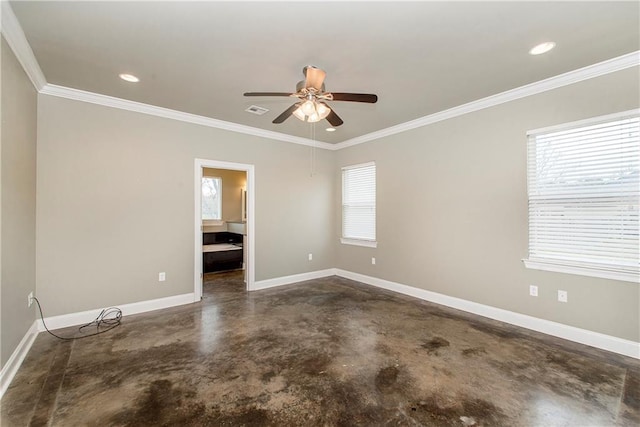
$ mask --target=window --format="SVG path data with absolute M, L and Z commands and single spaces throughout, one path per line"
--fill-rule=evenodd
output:
M 639 269 L 639 243 L 640 156 L 639 119 L 638 110 L 528 133 L 529 258 L 525 261 L 526 267 L 638 282 Z
M 217 177 L 202 177 L 202 221 L 222 221 L 222 179 Z
M 342 243 L 364 246 L 376 247 L 376 167 L 374 162 L 346 167 L 342 168 Z

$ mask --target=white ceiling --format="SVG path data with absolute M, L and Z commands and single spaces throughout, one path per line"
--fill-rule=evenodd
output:
M 592 64 L 640 50 L 640 2 L 220 2 L 56 2 L 14 1 L 10 2 L 48 83 L 108 95 L 300 137 L 310 137 L 310 125 L 291 117 L 284 124 L 275 125 L 270 122 L 293 102 L 288 98 L 244 98 L 243 91 L 293 91 L 305 65 L 312 64 L 327 71 L 326 85 L 327 91 L 377 93 L 380 99 L 376 105 L 333 101 L 331 105 L 346 122 L 334 133 L 325 132 L 325 120 L 316 126 L 316 140 L 337 143 Z M 539 42 L 554 40 L 558 47 L 545 55 L 531 56 L 527 51 Z M 259 117 L 243 111 L 253 103 L 271 111 Z M 134 85 L 117 78 L 122 72 L 136 74 L 142 81 Z

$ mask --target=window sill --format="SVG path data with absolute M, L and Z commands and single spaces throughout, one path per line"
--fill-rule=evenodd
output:
M 342 244 L 352 245 L 359 246 L 375 248 L 377 248 L 377 241 L 346 238 L 341 238 L 340 240 Z
M 523 259 L 526 268 L 540 270 L 579 275 L 601 278 L 640 283 L 640 276 L 638 273 L 624 270 L 617 270 L 613 268 L 580 265 L 576 264 L 566 263 L 560 260 L 556 261 L 529 259 Z
M 224 225 L 225 222 L 222 220 L 202 220 L 202 225 L 203 227 L 212 226 L 220 226 Z

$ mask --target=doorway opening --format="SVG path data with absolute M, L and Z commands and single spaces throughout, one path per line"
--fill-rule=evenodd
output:
M 195 203 L 194 240 L 194 301 L 202 300 L 205 263 L 202 258 L 206 258 L 207 267 L 212 268 L 217 261 L 209 262 L 209 259 L 220 259 L 221 268 L 236 266 L 238 254 L 242 253 L 242 261 L 246 290 L 252 290 L 255 280 L 255 265 L 254 208 L 255 204 L 254 177 L 254 165 L 203 159 L 195 159 L 194 187 Z M 204 256 L 204 244 L 203 238 L 230 244 L 226 253 L 221 245 L 214 250 L 222 249 L 223 253 Z M 203 195 L 203 177 L 209 187 L 209 194 L 215 194 L 214 200 L 209 200 L 208 195 Z M 225 192 L 225 181 L 230 184 Z M 215 175 L 226 175 L 228 180 L 223 177 Z M 243 249 L 237 252 L 238 246 Z M 210 245 L 206 250 L 212 250 Z

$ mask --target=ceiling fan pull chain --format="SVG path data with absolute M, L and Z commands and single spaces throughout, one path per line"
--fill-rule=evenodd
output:
M 315 121 L 314 123 L 310 123 L 311 127 L 310 126 L 312 144 L 311 149 L 311 166 L 310 177 L 313 177 L 315 172 L 315 152 L 316 148 L 315 139 Z

